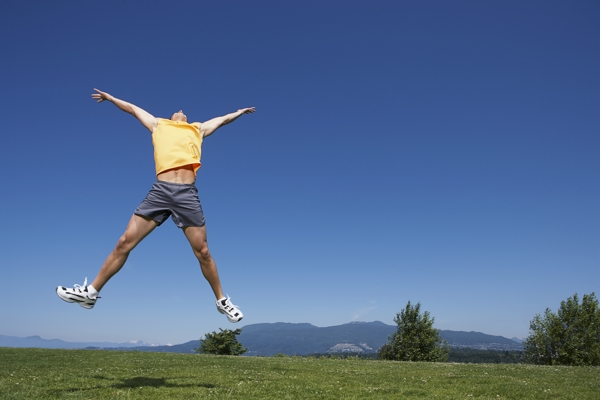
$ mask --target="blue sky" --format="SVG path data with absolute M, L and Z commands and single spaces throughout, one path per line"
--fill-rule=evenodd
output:
M 54 287 L 91 281 L 155 179 L 150 135 L 135 119 L 107 103 L 97 104 L 89 98 L 94 86 L 139 106 L 163 118 L 182 108 L 192 121 L 202 121 L 253 105 L 258 112 L 245 116 L 206 139 L 197 184 L 206 216 L 210 249 L 218 265 L 224 289 L 246 314 L 240 325 L 268 322 L 308 322 L 318 326 L 379 320 L 389 324 L 409 300 L 432 314 L 438 329 L 476 331 L 509 337 L 527 335 L 531 318 L 548 307 L 555 311 L 569 296 L 600 291 L 600 3 L 585 1 L 203 1 L 5 2 L 0 18 L 0 112 L 3 120 L 0 178 L 3 182 L 0 272 L 0 334 L 80 341 L 144 341 L 164 344 L 185 342 L 221 328 L 236 328 L 216 311 L 212 294 L 182 233 L 168 220 L 133 251 L 126 266 L 106 286 L 92 311 L 59 300 Z

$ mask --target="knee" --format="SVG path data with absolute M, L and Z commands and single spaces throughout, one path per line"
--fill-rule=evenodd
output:
M 115 248 L 115 252 L 120 253 L 129 253 L 132 249 L 133 248 L 132 243 L 128 238 L 126 234 L 124 234 L 124 235 L 120 237 Z
M 206 245 L 199 249 L 200 250 L 195 250 L 196 256 L 200 262 L 201 264 L 208 263 L 210 262 L 212 258 L 210 252 L 207 245 L 206 247 Z

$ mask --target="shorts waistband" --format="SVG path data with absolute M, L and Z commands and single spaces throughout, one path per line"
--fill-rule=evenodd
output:
M 165 185 L 168 186 L 181 187 L 179 188 L 186 187 L 195 187 L 195 183 L 188 184 L 171 182 L 158 180 L 153 184 Z

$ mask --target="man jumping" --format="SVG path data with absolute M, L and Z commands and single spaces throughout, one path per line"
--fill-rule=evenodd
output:
M 202 273 L 215 293 L 217 310 L 226 315 L 229 321 L 238 323 L 243 317 L 243 313 L 223 293 L 216 265 L 208 250 L 205 220 L 195 184 L 197 171 L 200 167 L 201 149 L 203 139 L 212 134 L 219 128 L 232 122 L 242 115 L 256 112 L 254 107 L 241 109 L 237 111 L 202 123 L 198 122 L 188 123 L 186 115 L 180 110 L 172 115 L 170 119 L 156 118 L 141 108 L 94 88 L 96 92 L 91 95 L 98 102 L 109 101 L 122 110 L 136 117 L 152 134 L 157 180 L 145 198 L 135 211 L 129 222 L 125 231 L 104 263 L 91 285 L 87 285 L 87 277 L 82 285 L 74 285 L 73 289 L 60 286 L 56 289 L 58 296 L 66 302 L 75 302 L 88 310 L 94 307 L 100 291 L 111 277 L 123 267 L 130 253 L 145 237 L 170 216 L 176 225 L 182 229 L 199 261 Z

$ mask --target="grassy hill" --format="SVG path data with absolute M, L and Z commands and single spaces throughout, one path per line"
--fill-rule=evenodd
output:
M 416 363 L 366 360 L 287 357 L 235 357 L 166 353 L 34 349 L 12 348 L 0 348 L 0 399 L 52 399 L 59 398 L 88 399 L 179 399 L 202 398 L 265 399 L 432 399 L 436 398 L 453 399 L 475 398 L 486 399 L 597 399 L 600 392 L 600 369 L 596 367 L 549 367 L 497 364 Z

